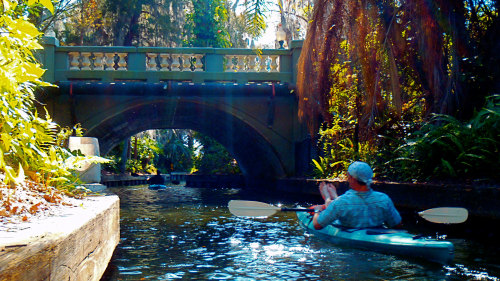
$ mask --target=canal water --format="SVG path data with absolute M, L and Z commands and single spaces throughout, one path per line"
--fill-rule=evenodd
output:
M 295 199 L 287 201 L 276 199 L 284 196 L 256 194 L 237 189 L 222 189 L 190 188 L 175 186 L 162 190 L 150 190 L 145 186 L 109 188 L 120 197 L 121 209 L 120 217 L 121 238 L 102 281 L 113 280 L 339 280 L 500 280 L 500 260 L 497 255 L 498 245 L 492 246 L 484 241 L 457 237 L 450 239 L 456 246 L 454 263 L 444 266 L 424 261 L 337 246 L 320 240 L 305 233 L 298 223 L 294 213 L 280 212 L 268 218 L 245 218 L 232 216 L 226 207 L 230 199 L 253 200 L 276 204 L 281 203 L 288 206 L 317 204 L 309 199 Z

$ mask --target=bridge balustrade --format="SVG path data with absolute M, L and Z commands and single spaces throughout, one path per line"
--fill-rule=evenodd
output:
M 42 62 L 47 71 L 44 77 L 46 81 L 50 82 L 80 80 L 109 82 L 120 81 L 141 81 L 150 82 L 177 81 L 201 83 L 206 82 L 230 82 L 234 83 L 273 82 L 295 84 L 296 73 L 295 68 L 300 53 L 302 41 L 293 41 L 291 49 L 266 49 L 260 50 L 240 49 L 204 48 L 131 47 L 103 46 L 60 46 L 56 38 L 44 37 L 44 51 L 41 57 Z

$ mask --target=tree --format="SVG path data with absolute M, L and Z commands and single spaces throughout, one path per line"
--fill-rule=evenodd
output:
M 154 165 L 155 160 L 162 152 L 162 151 L 158 144 L 147 132 L 143 132 L 131 137 L 131 150 L 132 154 L 130 159 L 127 162 L 127 170 L 133 173 L 154 173 L 157 169 Z
M 464 118 L 470 117 L 475 106 L 482 105 L 485 96 L 492 93 L 492 89 L 474 96 L 469 82 L 470 78 L 480 74 L 472 72 L 468 79 L 461 71 L 479 66 L 485 58 L 474 58 L 478 44 L 471 35 L 466 23 L 470 22 L 469 27 L 477 27 L 480 23 L 474 23 L 472 13 L 478 9 L 466 8 L 464 3 L 471 3 L 475 1 L 382 1 L 339 1 L 333 2 L 321 0 L 315 2 L 313 20 L 309 29 L 302 53 L 299 67 L 298 84 L 300 99 L 301 114 L 314 121 L 316 113 L 321 113 L 326 120 L 330 119 L 328 102 L 333 98 L 330 89 L 335 89 L 335 78 L 341 72 L 335 72 L 330 68 L 344 60 L 342 69 L 347 68 L 359 78 L 357 82 L 367 96 L 361 99 L 365 104 L 360 112 L 360 126 L 364 129 L 371 127 L 375 118 L 386 105 L 393 106 L 399 116 L 404 103 L 413 99 L 407 94 L 417 91 L 421 93 L 415 96 L 424 99 L 425 113 L 433 112 L 453 115 Z M 498 14 L 486 11 L 482 23 L 483 32 L 497 32 Z M 468 103 L 474 97 L 481 102 Z M 492 60 L 497 61 L 499 55 L 492 55 Z M 493 5 L 485 6 L 483 2 L 482 8 L 493 8 Z M 325 9 L 332 12 L 325 14 Z M 410 79 L 403 78 L 410 74 Z M 494 1 L 496 7 L 499 1 Z
M 162 148 L 163 152 L 159 157 L 156 163 L 158 167 L 166 171 L 190 171 L 192 167 L 192 159 L 194 155 L 193 138 L 193 132 L 190 130 L 184 130 L 172 129 L 170 130 L 157 130 L 159 144 Z
M 231 47 L 231 43 L 228 32 L 226 28 L 226 24 L 228 21 L 228 15 L 227 2 L 224 0 L 191 0 L 192 10 L 187 16 L 187 20 L 184 29 L 186 36 L 185 46 L 204 47 L 209 47 L 226 48 Z
M 298 72 L 299 115 L 303 120 L 307 120 L 312 136 L 318 132 L 323 144 L 323 155 L 332 159 L 350 161 L 365 157 L 384 157 L 380 151 L 383 147 L 388 151 L 397 146 L 397 140 L 402 139 L 415 130 L 433 113 L 450 114 L 462 120 L 469 118 L 475 110 L 482 105 L 485 97 L 498 91 L 498 65 L 498 54 L 491 54 L 490 48 L 498 45 L 498 40 L 489 35 L 498 33 L 498 1 L 492 1 L 488 6 L 482 1 L 335 1 L 317 0 L 314 5 L 313 15 L 299 61 Z M 480 74 L 490 69 L 491 76 Z M 481 48 L 482 44 L 489 45 L 488 50 Z M 320 128 L 321 121 L 327 122 Z M 496 63 L 494 67 L 489 61 Z
M 186 6 L 189 0 L 164 0 L 160 1 L 155 1 L 150 5 L 145 8 L 145 12 L 141 21 L 144 27 L 140 37 L 140 45 L 149 46 L 159 46 L 176 47 L 181 46 L 183 39 L 183 25 L 186 20 Z
M 72 193 L 78 180 L 72 172 L 80 166 L 83 161 L 91 160 L 102 161 L 97 158 L 87 158 L 74 155 L 65 148 L 58 145 L 63 142 L 57 135 L 59 128 L 48 116 L 44 119 L 39 116 L 34 107 L 35 97 L 34 92 L 38 86 L 53 86 L 40 80 L 44 71 L 36 60 L 32 50 L 43 49 L 37 40 L 41 34 L 39 30 L 25 19 L 25 15 L 34 10 L 33 5 L 41 5 L 53 12 L 52 2 L 43 0 L 22 2 L 5 0 L 0 3 L 0 7 L 3 12 L 0 16 L 0 67 L 0 113 L 0 171 L 3 183 L 15 186 L 25 183 L 25 176 L 41 185 L 54 186 Z
M 312 0 L 278 0 L 277 3 L 280 15 L 280 21 L 287 36 L 286 37 L 287 45 L 290 46 L 291 39 L 296 39 L 303 38 L 308 24 L 311 16 L 312 6 Z
M 44 33 L 53 28 L 56 22 L 65 20 L 77 7 L 75 1 L 69 0 L 61 0 L 53 2 L 53 7 L 52 11 L 46 8 L 42 3 L 44 1 L 40 1 L 40 3 L 36 3 L 27 10 L 28 18 L 29 22 L 35 25 L 38 29 Z M 22 2 L 19 4 L 22 5 Z
M 62 44 L 71 45 L 105 45 L 128 46 L 132 45 L 143 46 L 164 46 L 175 47 L 180 45 L 183 39 L 181 30 L 185 20 L 185 6 L 188 0 L 121 0 L 117 1 L 105 0 L 78 0 L 70 2 L 67 9 L 61 12 L 62 16 L 50 20 L 50 26 L 55 32 Z
M 235 48 L 248 48 L 250 44 L 250 41 L 247 34 L 247 30 L 248 28 L 246 24 L 246 19 L 244 14 L 238 14 L 236 10 L 239 1 L 235 1 L 234 3 L 228 11 L 229 18 L 225 26 L 225 30 L 226 29 L 231 42 L 231 46 Z
M 233 157 L 229 154 L 225 148 L 214 139 L 200 133 L 195 133 L 195 138 L 201 145 L 201 149 L 197 156 L 195 156 L 194 161 L 194 170 L 199 173 L 204 174 L 213 174 L 220 173 L 231 174 L 240 173 L 239 167 Z

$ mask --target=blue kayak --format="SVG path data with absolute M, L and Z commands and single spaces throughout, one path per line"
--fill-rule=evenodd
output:
M 411 234 L 403 230 L 379 228 L 351 229 L 330 225 L 320 230 L 314 229 L 311 214 L 306 212 L 297 212 L 297 216 L 300 223 L 308 232 L 324 240 L 337 244 L 385 253 L 411 257 L 422 258 L 434 262 L 444 264 L 448 264 L 453 260 L 454 254 L 454 245 L 448 241 L 433 239 Z
M 166 185 L 160 184 L 151 184 L 150 186 L 149 184 L 149 189 L 156 190 L 162 189 L 166 189 L 167 188 Z

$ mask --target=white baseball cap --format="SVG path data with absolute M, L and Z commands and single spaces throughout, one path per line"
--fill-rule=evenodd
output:
M 373 172 L 371 168 L 367 163 L 360 161 L 354 161 L 348 168 L 347 172 L 353 177 L 359 181 L 367 184 L 368 185 L 372 182 L 373 174 Z

